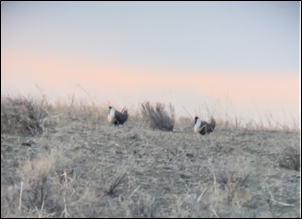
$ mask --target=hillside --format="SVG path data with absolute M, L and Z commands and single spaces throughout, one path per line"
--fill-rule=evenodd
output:
M 188 119 L 177 120 L 173 132 L 166 132 L 150 129 L 138 113 L 131 113 L 128 121 L 122 126 L 110 126 L 106 119 L 106 107 L 90 107 L 58 104 L 54 106 L 45 103 L 25 102 L 2 98 L 1 105 L 1 217 L 300 217 L 300 131 L 282 130 L 267 130 L 225 127 L 218 122 L 214 132 L 205 136 L 193 133 L 193 121 Z M 28 108 L 25 103 L 34 106 Z M 21 119 L 15 115 L 22 115 Z

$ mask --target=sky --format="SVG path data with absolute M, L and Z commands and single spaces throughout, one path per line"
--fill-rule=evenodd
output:
M 72 95 L 79 97 L 92 96 L 99 101 L 120 107 L 127 106 L 136 106 L 145 100 L 166 102 L 175 105 L 177 115 L 197 114 L 205 118 L 209 117 L 205 106 L 211 109 L 213 114 L 221 117 L 230 111 L 237 116 L 250 117 L 271 114 L 276 121 L 296 119 L 300 121 L 301 38 L 301 2 L 124 2 L 1 2 L 1 93 L 22 93 L 43 92 L 51 98 L 63 98 Z

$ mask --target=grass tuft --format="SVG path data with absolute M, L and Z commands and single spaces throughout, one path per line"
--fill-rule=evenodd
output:
M 300 154 L 298 150 L 292 147 L 286 147 L 282 152 L 279 159 L 279 166 L 286 169 L 296 170 L 299 171 L 300 169 Z
M 125 182 L 126 178 L 124 178 L 128 175 L 125 173 L 120 175 L 110 184 L 110 185 L 108 189 L 105 190 L 105 194 L 108 195 L 112 195 L 118 186 L 124 182 Z
M 149 101 L 147 101 L 141 105 L 141 113 L 142 115 L 146 120 L 149 124 L 152 129 L 158 129 L 164 131 L 173 131 L 175 120 L 174 106 L 170 104 L 169 104 L 168 108 L 168 112 L 166 109 L 166 105 L 163 103 L 157 102 L 154 107 L 151 105 Z
M 25 135 L 34 135 L 43 133 L 43 119 L 48 116 L 48 110 L 49 106 L 46 102 L 42 100 L 41 102 L 35 100 L 31 98 L 21 97 L 16 98 L 6 97 L 1 97 L 1 133 L 17 133 Z

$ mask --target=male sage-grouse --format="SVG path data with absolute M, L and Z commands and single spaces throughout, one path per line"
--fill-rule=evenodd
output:
M 206 122 L 201 120 L 202 119 L 196 116 L 195 119 L 194 132 L 197 133 L 197 132 L 201 134 L 202 135 L 208 134 L 214 131 L 214 130 L 216 123 L 214 119 L 212 118 L 211 117 L 211 122 L 209 123 Z
M 127 109 L 123 108 L 121 112 L 118 111 L 113 108 L 114 107 L 109 106 L 109 110 L 107 119 L 109 123 L 117 125 L 122 124 L 128 119 L 128 113 Z

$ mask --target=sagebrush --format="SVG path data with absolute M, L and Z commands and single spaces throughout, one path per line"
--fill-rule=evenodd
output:
M 171 104 L 169 104 L 166 110 L 166 105 L 163 103 L 158 102 L 153 105 L 148 101 L 142 104 L 141 105 L 141 113 L 143 117 L 149 124 L 152 129 L 158 129 L 164 131 L 173 131 L 174 126 L 175 122 L 175 113 L 174 106 Z
M 12 132 L 21 134 L 25 134 L 34 135 L 43 133 L 43 119 L 48 116 L 48 110 L 50 107 L 50 105 L 44 101 L 35 101 L 34 99 L 25 97 L 12 98 L 10 97 L 1 97 L 1 133 L 8 133 Z

